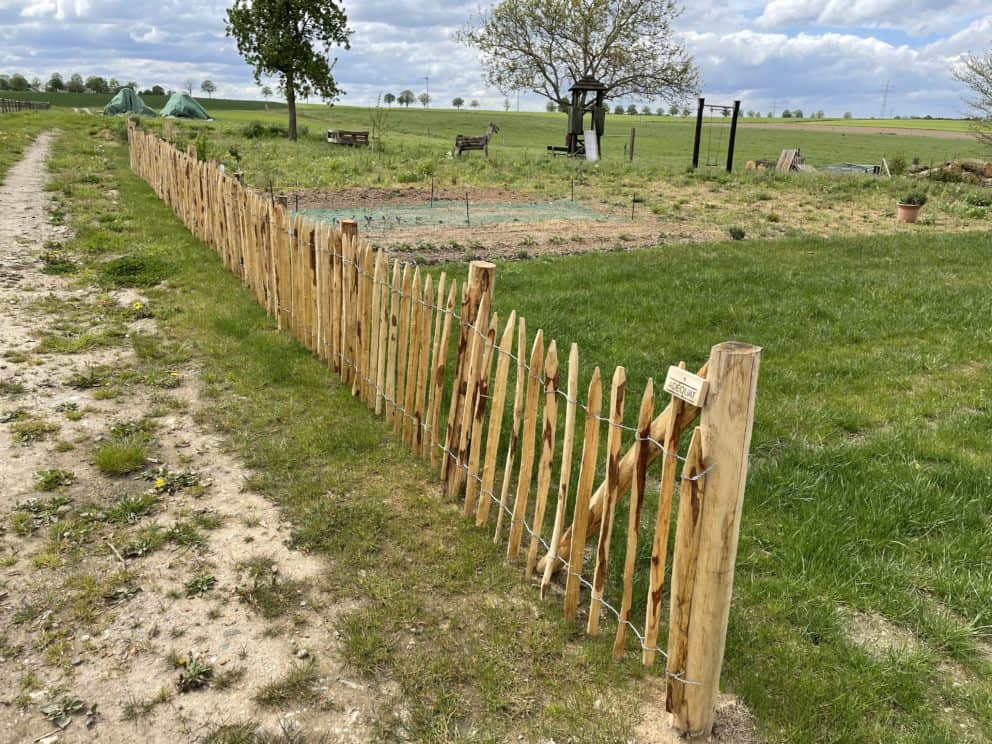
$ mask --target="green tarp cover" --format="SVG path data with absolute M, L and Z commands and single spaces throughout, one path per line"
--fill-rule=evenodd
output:
M 121 88 L 108 104 L 103 109 L 104 114 L 112 115 L 123 114 L 133 114 L 145 116 L 156 116 L 154 110 L 146 106 L 138 95 L 130 88 Z
M 204 108 L 195 100 L 186 93 L 174 93 L 160 112 L 161 116 L 166 117 L 170 116 L 182 118 L 209 119 L 211 118 Z

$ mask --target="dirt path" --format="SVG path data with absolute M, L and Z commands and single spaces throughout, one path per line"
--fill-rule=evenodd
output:
M 782 131 L 787 130 L 794 130 L 827 133 L 856 134 L 871 134 L 913 136 L 953 140 L 973 140 L 974 136 L 970 133 L 935 129 L 918 129 L 914 128 L 815 124 L 764 124 L 742 123 L 741 127 L 747 129 L 762 129 Z
M 43 253 L 55 251 L 68 234 L 49 223 L 50 197 L 44 190 L 45 160 L 55 133 L 40 135 L 0 187 L 0 487 L 0 742 L 197 742 L 227 725 L 244 735 L 261 727 L 288 742 L 315 735 L 330 742 L 368 741 L 379 691 L 350 677 L 343 667 L 334 625 L 343 608 L 324 599 L 321 561 L 291 549 L 289 532 L 272 504 L 246 487 L 247 471 L 224 451 L 220 439 L 196 423 L 197 371 L 193 362 L 179 358 L 166 374 L 155 374 L 135 350 L 168 348 L 157 333 L 153 302 L 129 289 L 107 294 L 43 272 Z

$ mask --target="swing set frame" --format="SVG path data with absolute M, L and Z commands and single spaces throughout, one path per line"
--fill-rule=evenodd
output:
M 732 172 L 736 139 L 737 124 L 739 119 L 741 104 L 741 100 L 735 100 L 732 106 L 715 104 L 706 104 L 705 97 L 699 97 L 698 104 L 692 162 L 692 169 L 698 169 L 703 130 L 704 116 L 707 109 L 712 112 L 719 111 L 725 115 L 727 111 L 732 109 L 732 115 L 727 143 L 727 150 L 726 169 L 728 173 Z M 714 166 L 719 164 L 710 157 L 712 143 L 712 128 L 708 132 L 706 166 Z

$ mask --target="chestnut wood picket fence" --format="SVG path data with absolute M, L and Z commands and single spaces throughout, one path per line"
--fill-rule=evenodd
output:
M 17 100 L 3 97 L 0 97 L 0 113 L 11 113 L 32 110 L 48 110 L 51 106 L 50 102 L 28 101 Z
M 579 356 L 576 344 L 561 349 L 540 330 L 529 336 L 525 319 L 512 311 L 504 321 L 493 310 L 494 264 L 472 261 L 466 283 L 428 275 L 363 243 L 351 221 L 337 226 L 305 219 L 267 195 L 247 188 L 213 162 L 205 162 L 131 123 L 129 130 L 131 167 L 202 241 L 209 244 L 279 325 L 315 354 L 417 454 L 437 466 L 444 491 L 480 529 L 492 530 L 494 543 L 505 541 L 506 558 L 522 565 L 524 579 L 538 581 L 542 600 L 553 591 L 562 596 L 565 618 L 575 620 L 585 599 L 585 628 L 590 635 L 600 634 L 603 610 L 615 621 L 613 654 L 618 658 L 634 646 L 647 666 L 664 656 L 672 725 L 681 733 L 700 734 L 711 730 L 724 651 L 761 349 L 735 341 L 716 345 L 698 375 L 686 374 L 684 364 L 669 370 L 677 394 L 657 410 L 663 392 L 647 381 L 634 428 L 624 424 L 626 374 L 619 366 L 607 381 L 596 367 L 583 397 L 579 389 Z M 643 626 L 631 620 L 638 542 L 650 540 L 651 552 Z M 604 596 L 611 543 L 625 544 L 622 591 L 617 607 Z M 658 644 L 672 512 L 676 512 L 666 650 Z M 660 459 L 657 513 L 642 515 L 650 466 Z M 606 426 L 605 479 L 596 484 L 601 431 Z M 679 392 L 677 379 L 703 381 L 692 397 Z M 625 521 L 616 512 L 622 501 L 628 504 Z M 584 428 L 576 432 L 580 409 Z

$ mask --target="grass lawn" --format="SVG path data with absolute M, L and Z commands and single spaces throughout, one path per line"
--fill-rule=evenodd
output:
M 608 116 L 602 163 L 595 166 L 559 158 L 552 163 L 549 180 L 546 147 L 564 143 L 565 119 L 563 114 L 403 108 L 394 106 L 389 112 L 380 154 L 329 145 L 324 141 L 325 129 L 369 129 L 369 108 L 305 105 L 300 108 L 299 126 L 309 128 L 297 144 L 274 138 L 259 138 L 245 143 L 240 130 L 252 121 L 285 126 L 284 112 L 217 110 L 215 122 L 189 125 L 197 131 L 207 130 L 211 154 L 234 165 L 227 149 L 238 146 L 249 181 L 264 186 L 271 180 L 277 187 L 415 184 L 429 183 L 431 177 L 458 182 L 511 184 L 529 190 L 538 190 L 543 182 L 560 180 L 564 190 L 575 173 L 591 180 L 644 182 L 683 171 L 691 164 L 694 120 L 652 116 Z M 782 149 L 800 147 L 809 162 L 817 166 L 846 162 L 879 163 L 881 157 L 937 162 L 956 157 L 980 157 L 989 149 L 970 139 L 941 139 L 907 131 L 906 135 L 850 134 L 792 129 L 787 123 L 773 128 L 740 128 L 738 134 L 734 168 L 742 171 L 748 159 L 777 159 Z M 482 134 L 491 120 L 500 126 L 487 160 L 473 152 L 456 162 L 448 158 L 456 134 Z M 727 133 L 722 120 L 703 140 L 701 158 L 724 162 Z M 624 153 L 630 127 L 637 129 L 634 164 L 627 164 Z
M 550 337 L 579 343 L 585 384 L 594 365 L 626 364 L 633 401 L 649 375 L 659 379 L 672 361 L 701 362 L 714 342 L 739 338 L 765 347 L 724 680 L 755 711 L 762 734 L 779 741 L 922 742 L 986 741 L 992 736 L 992 570 L 992 495 L 987 441 L 992 430 L 990 343 L 992 240 L 988 234 L 921 234 L 825 240 L 745 241 L 502 263 L 496 271 L 496 307 L 503 316 L 514 307 Z M 272 326 L 210 251 L 193 239 L 146 187 L 127 172 L 126 148 L 118 142 L 86 136 L 93 119 L 71 119 L 72 135 L 59 140 L 53 165 L 60 212 L 78 230 L 73 249 L 97 278 L 103 261 L 128 253 L 169 281 L 151 292 L 163 312 L 163 332 L 191 346 L 206 386 L 201 417 L 217 426 L 256 472 L 252 484 L 284 507 L 298 545 L 325 554 L 336 596 L 360 603 L 339 625 L 348 660 L 357 670 L 396 679 L 415 741 L 515 737 L 623 742 L 629 734 L 644 687 L 637 665 L 609 661 L 610 637 L 592 642 L 561 621 L 557 603 L 540 604 L 488 540 L 438 499 L 429 474 L 317 362 Z M 397 732 L 399 709 L 383 706 L 381 736 Z M 890 649 L 872 626 L 905 633 L 907 644 Z

